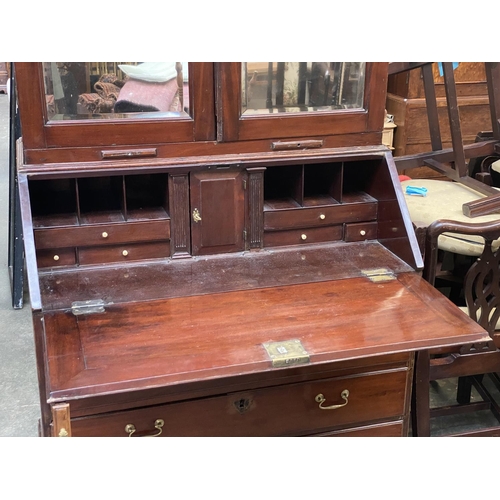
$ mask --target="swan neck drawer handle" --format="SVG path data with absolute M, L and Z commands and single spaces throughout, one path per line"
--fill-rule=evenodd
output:
M 154 424 L 155 430 L 156 428 L 158 432 L 154 434 L 149 434 L 142 437 L 157 437 L 161 435 L 162 433 L 162 429 L 164 425 L 164 420 L 160 419 L 157 419 Z M 128 435 L 128 437 L 133 437 L 133 435 L 136 431 L 136 428 L 134 424 L 127 424 L 125 427 L 125 431 Z
M 341 397 L 345 402 L 341 404 L 328 406 L 322 406 L 326 399 L 323 394 L 319 394 L 315 397 L 315 401 L 319 404 L 319 408 L 323 410 L 333 410 L 338 409 L 347 405 L 348 404 L 349 390 L 346 389 L 341 392 Z

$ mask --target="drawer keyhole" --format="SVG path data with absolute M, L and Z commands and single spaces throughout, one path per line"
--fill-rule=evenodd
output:
M 241 414 L 247 411 L 252 403 L 251 399 L 247 399 L 243 398 L 233 402 L 233 403 L 235 407 L 238 411 Z

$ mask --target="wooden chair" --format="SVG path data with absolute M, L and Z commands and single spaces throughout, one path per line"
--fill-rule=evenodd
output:
M 491 410 L 499 424 L 492 427 L 460 434 L 461 435 L 475 435 L 500 436 L 500 410 L 484 383 L 485 374 L 490 374 L 493 381 L 497 384 L 498 378 L 495 374 L 500 371 L 500 331 L 496 329 L 500 322 L 500 251 L 494 242 L 500 237 L 500 220 L 487 223 L 465 223 L 447 220 L 439 220 L 429 225 L 426 234 L 424 272 L 424 278 L 431 284 L 435 284 L 439 236 L 444 233 L 458 234 L 464 237 L 471 235 L 478 235 L 484 238 L 484 246 L 482 254 L 477 258 L 466 273 L 463 286 L 467 307 L 465 312 L 490 334 L 491 341 L 482 344 L 464 345 L 454 349 L 440 349 L 421 351 L 417 353 L 412 404 L 412 427 L 414 436 L 430 436 L 430 417 L 470 412 L 487 409 Z M 458 377 L 457 404 L 438 408 L 430 408 L 430 381 Z M 471 402 L 471 389 L 474 385 L 483 398 L 482 402 Z
M 500 157 L 500 63 L 494 62 L 485 62 L 485 70 L 492 127 L 491 132 L 477 136 L 481 139 L 472 144 L 464 145 L 460 120 L 457 93 L 452 63 L 448 62 L 442 63 L 444 82 L 451 136 L 452 148 L 443 149 L 438 115 L 438 111 L 434 81 L 432 71 L 432 63 L 389 63 L 389 74 L 395 74 L 421 68 L 423 81 L 432 151 L 423 153 L 395 157 L 396 168 L 401 172 L 409 168 L 427 166 L 454 181 L 463 184 L 476 191 L 485 195 L 482 199 L 464 205 L 463 212 L 466 216 L 472 217 L 500 211 L 500 193 L 484 182 L 484 175 L 474 178 L 470 176 L 468 160 L 490 156 Z

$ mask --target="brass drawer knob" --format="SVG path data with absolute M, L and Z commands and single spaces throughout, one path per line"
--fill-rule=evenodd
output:
M 302 240 L 306 240 L 307 239 L 307 235 L 306 234 L 302 234 L 301 237 Z
M 123 250 L 122 253 L 122 254 L 124 257 L 128 256 L 129 252 L 127 250 Z
M 341 392 L 341 397 L 345 402 L 341 404 L 328 406 L 322 406 L 322 405 L 326 400 L 326 399 L 323 394 L 319 394 L 315 397 L 315 401 L 319 404 L 319 408 L 323 410 L 333 410 L 338 409 L 347 405 L 348 404 L 349 390 L 346 389 Z
M 108 233 L 106 232 L 102 232 L 102 236 L 103 238 L 107 238 L 108 237 Z
M 59 255 L 54 255 L 53 259 L 56 261 L 58 261 L 60 259 Z
M 365 236 L 366 235 L 366 231 L 365 230 L 361 230 L 360 233 L 361 236 Z
M 325 214 L 322 214 L 318 217 L 322 220 L 324 220 L 326 218 Z
M 156 437 L 161 435 L 162 433 L 162 429 L 164 425 L 164 420 L 162 419 L 158 419 L 154 422 L 154 426 L 157 431 L 159 431 L 154 434 L 149 434 L 143 437 Z M 136 431 L 137 430 L 134 424 L 127 424 L 125 428 L 125 432 L 129 435 L 127 436 L 131 438 Z

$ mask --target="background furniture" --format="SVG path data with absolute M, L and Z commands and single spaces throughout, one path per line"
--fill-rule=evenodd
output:
M 414 225 L 421 250 L 424 255 L 425 236 L 427 228 L 435 221 L 441 219 L 449 219 L 461 222 L 491 222 L 500 220 L 500 214 L 488 214 L 476 217 L 472 219 L 462 213 L 462 205 L 483 198 L 481 194 L 462 184 L 435 179 L 415 179 L 402 181 L 402 186 L 411 219 Z M 460 236 L 447 234 L 440 236 L 438 243 L 441 250 L 456 254 L 478 256 L 483 250 L 483 239 L 479 236 Z M 426 196 L 416 196 L 407 194 L 406 190 L 410 186 L 427 188 Z
M 500 210 L 500 197 L 497 191 L 484 182 L 484 173 L 477 174 L 476 178 L 471 178 L 467 159 L 479 159 L 483 156 L 499 155 L 500 141 L 500 63 L 488 62 L 485 66 L 491 124 L 491 132 L 486 134 L 472 145 L 465 145 L 463 139 L 462 124 L 458 104 L 457 90 L 452 63 L 441 63 L 443 71 L 449 124 L 451 133 L 452 149 L 444 149 L 441 133 L 441 127 L 439 122 L 436 89 L 432 76 L 430 63 L 396 63 L 392 70 L 394 74 L 407 71 L 409 67 L 417 66 L 421 67 L 426 98 L 428 126 L 430 132 L 432 151 L 420 154 L 398 157 L 397 162 L 399 171 L 425 164 L 449 179 L 465 185 L 486 196 L 485 198 L 464 204 L 462 208 L 464 214 L 471 218 Z
M 390 75 L 388 80 L 387 109 L 388 113 L 394 115 L 394 119 L 397 126 L 394 137 L 394 156 L 412 155 L 432 150 L 427 114 L 427 108 L 422 73 L 420 68 L 415 68 L 408 71 Z M 453 72 L 457 88 L 458 109 L 462 118 L 462 129 L 464 145 L 474 143 L 478 132 L 491 130 L 491 121 L 484 63 L 480 62 L 469 63 L 461 61 Z M 442 134 L 443 148 L 448 148 L 452 146 L 444 81 L 444 76 L 437 63 L 432 63 L 432 78 L 435 85 L 435 91 L 437 99 L 437 111 Z M 404 169 L 403 173 L 413 178 L 439 178 L 443 175 L 423 165 L 415 168 Z
M 468 237 L 473 239 L 480 238 L 484 241 L 483 250 L 468 270 L 463 283 L 463 287 L 467 307 L 463 309 L 468 315 L 489 332 L 491 339 L 486 342 L 468 344 L 452 349 L 448 348 L 420 351 L 416 359 L 413 418 L 413 433 L 417 436 L 430 436 L 430 418 L 434 416 L 443 416 L 489 409 L 497 420 L 492 427 L 473 431 L 462 435 L 485 436 L 500 436 L 500 408 L 483 382 L 484 374 L 491 374 L 493 380 L 499 388 L 497 373 L 500 367 L 500 342 L 497 330 L 497 324 L 500 317 L 500 254 L 497 241 L 500 236 L 500 221 L 477 223 L 467 223 L 450 220 L 438 220 L 429 225 L 427 232 L 425 256 L 424 278 L 432 284 L 435 282 L 438 250 L 438 238 L 450 233 L 458 238 Z M 438 408 L 429 408 L 429 385 L 431 381 L 458 376 L 457 404 Z M 471 403 L 471 388 L 473 384 L 484 400 Z M 492 249 L 494 241 L 496 248 Z
M 189 63 L 189 110 L 175 114 L 139 113 L 99 116 L 70 114 L 64 120 L 48 118 L 42 63 L 15 63 L 22 136 L 18 143 L 18 178 L 27 271 L 34 325 L 42 412 L 39 432 L 44 436 L 239 435 L 407 435 L 415 350 L 484 340 L 488 334 L 419 276 L 422 261 L 391 153 L 381 144 L 388 63 L 366 63 L 354 77 L 362 87 L 362 105 L 344 109 L 265 105 L 247 113 L 242 101 L 246 84 L 242 63 Z M 262 67 L 275 68 L 286 72 L 294 63 L 262 63 Z

